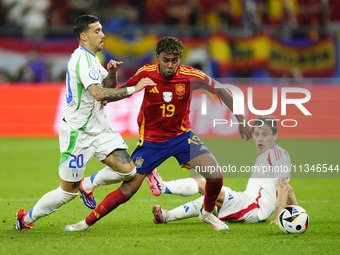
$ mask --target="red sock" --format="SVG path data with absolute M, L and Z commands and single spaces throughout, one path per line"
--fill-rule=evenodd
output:
M 204 203 L 204 207 L 205 211 L 210 212 L 210 213 L 213 212 L 217 199 L 218 196 L 223 185 L 223 179 L 219 179 L 221 180 L 213 181 L 206 180 L 205 190 Z
M 119 205 L 124 203 L 129 200 L 121 191 L 119 187 L 118 189 L 113 192 L 112 192 L 106 196 L 104 200 L 90 213 L 85 220 L 86 224 L 90 226 L 106 215 L 119 206 Z

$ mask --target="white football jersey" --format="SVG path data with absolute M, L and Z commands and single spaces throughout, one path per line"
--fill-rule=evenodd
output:
M 288 152 L 276 144 L 272 148 L 264 152 L 257 157 L 255 164 L 253 167 L 251 176 L 247 184 L 246 190 L 243 192 L 258 202 L 259 208 L 258 216 L 260 221 L 265 220 L 275 211 L 277 203 L 276 197 L 277 195 L 276 188 L 275 179 L 280 178 L 290 178 L 290 173 L 291 163 L 290 158 Z
M 71 56 L 68 65 L 66 80 L 66 89 L 67 113 L 65 118 L 68 125 L 74 130 L 78 130 L 96 134 L 103 130 L 108 124 L 107 116 L 103 106 L 101 108 L 101 102 L 96 101 L 86 88 L 92 84 L 101 84 L 108 74 L 107 70 L 101 65 L 98 57 L 80 45 Z

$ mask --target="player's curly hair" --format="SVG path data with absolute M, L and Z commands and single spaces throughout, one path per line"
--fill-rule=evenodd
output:
M 75 34 L 79 42 L 80 40 L 80 34 L 87 31 L 89 29 L 89 25 L 93 23 L 97 22 L 100 20 L 95 16 L 86 14 L 80 16 L 75 19 L 73 27 L 74 34 Z
M 276 119 L 274 116 L 265 116 L 261 115 L 261 116 L 256 117 L 256 119 L 252 127 L 252 131 L 254 132 L 254 128 L 256 127 L 260 127 L 266 124 L 267 125 L 271 127 L 274 136 L 278 131 L 278 127 Z
M 159 40 L 156 47 L 156 52 L 158 55 L 162 53 L 163 52 L 167 54 L 182 54 L 184 47 L 181 41 L 178 39 L 174 37 L 168 36 L 169 37 L 165 37 Z

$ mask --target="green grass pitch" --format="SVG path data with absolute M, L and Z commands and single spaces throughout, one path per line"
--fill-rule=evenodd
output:
M 231 230 L 215 232 L 209 225 L 200 222 L 199 218 L 194 218 L 156 226 L 152 221 L 153 216 L 151 212 L 153 204 L 158 204 L 167 209 L 171 209 L 200 196 L 184 197 L 165 195 L 156 198 L 150 194 L 146 181 L 134 197 L 127 203 L 119 207 L 85 232 L 64 232 L 62 228 L 68 224 L 75 223 L 85 218 L 91 211 L 84 206 L 79 196 L 74 200 L 60 208 L 56 213 L 37 221 L 35 227 L 27 231 L 14 231 L 15 214 L 19 208 L 31 209 L 41 196 L 59 185 L 58 167 L 59 157 L 59 145 L 57 139 L 34 139 L 0 138 L 0 254 L 149 254 L 297 254 L 340 254 L 340 178 L 291 178 L 290 183 L 294 190 L 299 203 L 308 212 L 310 219 L 310 226 L 304 234 L 296 235 L 286 235 L 281 232 L 278 226 L 267 223 L 274 218 L 273 214 L 266 223 L 254 224 L 228 224 Z M 279 145 L 289 151 L 293 164 L 340 164 L 339 156 L 340 146 L 339 140 L 280 140 Z M 216 159 L 223 157 L 235 166 L 246 165 L 253 165 L 257 156 L 253 141 L 245 142 L 238 140 L 225 140 L 223 150 L 217 150 Z M 165 181 L 169 180 L 189 177 L 190 173 L 179 169 L 175 159 L 170 159 L 157 168 Z M 248 178 L 226 178 L 223 183 L 235 190 L 244 191 Z M 119 184 L 97 188 L 95 194 L 99 202 L 110 192 L 118 188 Z M 85 172 L 86 177 L 96 172 L 104 166 L 94 159 L 89 163 Z M 136 139 L 126 139 L 131 153 L 134 148 Z M 215 147 L 215 140 L 203 141 L 210 147 Z

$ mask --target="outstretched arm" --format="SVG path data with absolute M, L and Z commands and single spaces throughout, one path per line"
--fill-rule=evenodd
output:
M 142 78 L 135 86 L 127 88 L 125 87 L 116 89 L 114 88 L 103 88 L 98 84 L 92 84 L 88 87 L 88 91 L 92 94 L 96 101 L 108 101 L 106 102 L 117 101 L 123 99 L 130 96 L 132 94 L 140 91 L 147 86 L 155 86 L 156 84 L 149 78 Z
M 288 183 L 288 178 L 280 178 L 275 181 L 276 183 L 277 195 L 278 193 L 277 200 L 277 206 L 274 220 L 269 223 L 272 224 L 278 224 L 278 220 L 279 214 L 283 208 L 287 205 L 287 203 L 291 205 L 297 205 L 297 201 L 295 197 L 295 195 L 292 188 L 291 187 Z
M 246 121 L 243 115 L 234 115 L 237 119 L 240 124 L 239 125 L 239 131 L 241 135 L 241 139 L 246 141 L 252 138 L 252 132 L 250 127 Z M 233 112 L 233 98 L 232 96 L 226 89 L 222 88 L 215 88 L 216 91 L 226 106 Z

